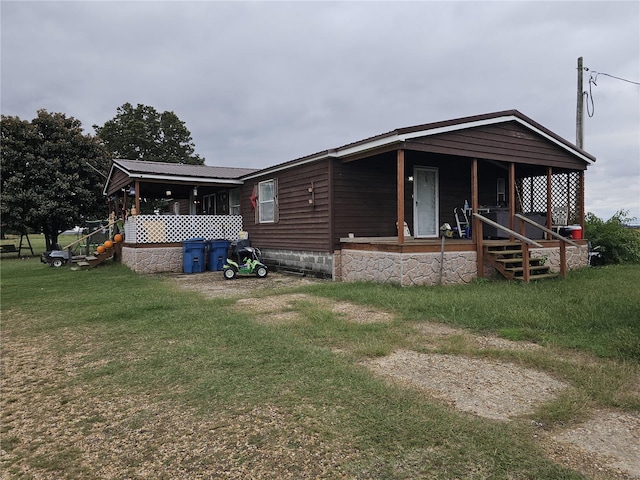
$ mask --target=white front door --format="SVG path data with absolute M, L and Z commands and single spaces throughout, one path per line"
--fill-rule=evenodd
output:
M 414 190 L 413 194 L 414 202 L 414 233 L 416 238 L 438 237 L 439 233 L 438 202 L 438 168 L 415 167 L 414 172 Z

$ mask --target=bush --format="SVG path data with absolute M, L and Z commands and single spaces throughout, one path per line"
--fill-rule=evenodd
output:
M 600 263 L 605 264 L 640 263 L 640 232 L 626 226 L 636 219 L 628 216 L 629 212 L 624 210 L 620 210 L 605 222 L 590 212 L 585 215 L 585 236 L 591 243 L 594 247 L 598 245 L 601 256 Z

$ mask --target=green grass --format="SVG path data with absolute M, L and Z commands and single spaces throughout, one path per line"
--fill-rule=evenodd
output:
M 78 375 L 68 379 L 66 385 L 49 385 L 52 392 L 75 384 L 97 398 L 142 394 L 160 402 L 193 407 L 205 417 L 213 411 L 239 412 L 261 405 L 273 405 L 296 416 L 302 408 L 324 438 L 360 454 L 347 458 L 341 468 L 353 478 L 583 478 L 578 474 L 546 459 L 528 421 L 496 422 L 461 414 L 428 399 L 415 390 L 392 386 L 371 374 L 360 362 L 401 348 L 423 349 L 414 327 L 424 321 L 435 321 L 514 339 L 533 340 L 548 347 L 547 353 L 476 352 L 462 344 L 443 345 L 440 351 L 504 358 L 548 372 L 572 385 L 559 399 L 538 409 L 535 418 L 551 425 L 580 420 L 596 406 L 640 411 L 639 398 L 629 393 L 640 372 L 640 268 L 631 266 L 573 271 L 567 280 L 528 284 L 480 281 L 468 286 L 405 288 L 386 285 L 329 283 L 304 287 L 304 291 L 332 299 L 348 301 L 393 312 L 397 319 L 389 323 L 363 324 L 345 322 L 324 307 L 302 301 L 293 305 L 305 321 L 270 325 L 256 322 L 253 314 L 235 309 L 231 299 L 206 300 L 194 293 L 179 292 L 162 276 L 140 276 L 117 264 L 84 271 L 50 268 L 36 261 L 3 260 L 1 264 L 2 328 L 14 340 L 50 343 L 60 356 L 77 354 Z M 35 469 L 63 472 L 80 452 L 61 446 L 61 462 L 39 456 L 23 459 Z M 3 448 L 10 449 L 17 443 L 14 434 L 3 431 Z M 77 428 L 88 428 L 99 419 L 87 419 Z
M 31 256 L 31 252 L 28 250 L 29 244 L 32 246 L 34 256 L 38 256 L 42 253 L 46 251 L 46 243 L 43 234 L 28 234 L 28 243 L 27 241 L 27 237 L 23 237 L 21 256 Z M 79 239 L 80 235 L 61 234 L 58 238 L 58 242 L 63 248 Z M 20 246 L 20 235 L 7 234 L 5 239 L 1 240 L 3 244 L 14 244 L 16 248 Z M 2 255 L 2 259 L 10 259 L 17 258 L 17 253 L 8 253 Z
M 570 273 L 568 281 L 558 280 L 526 284 L 498 282 L 478 281 L 473 285 L 419 288 L 405 288 L 371 284 L 334 284 L 315 289 L 318 294 L 393 310 L 407 321 L 418 322 L 428 320 L 484 331 L 494 332 L 513 340 L 528 340 L 589 351 L 601 357 L 640 362 L 640 265 L 621 266 L 586 269 Z

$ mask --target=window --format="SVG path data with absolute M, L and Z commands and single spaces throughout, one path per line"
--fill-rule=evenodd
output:
M 202 213 L 207 215 L 211 215 L 214 214 L 215 210 L 215 196 L 213 195 L 205 195 L 204 197 L 203 195 Z
M 216 193 L 216 204 L 215 215 L 229 215 L 229 194 L 228 190 L 221 190 Z
M 274 179 L 270 180 L 264 181 L 258 184 L 258 219 L 259 223 L 273 223 L 277 221 L 277 181 Z
M 240 188 L 229 189 L 229 214 L 234 215 L 240 215 Z
M 504 178 L 497 178 L 497 200 L 496 205 L 502 205 L 506 204 L 506 182 Z

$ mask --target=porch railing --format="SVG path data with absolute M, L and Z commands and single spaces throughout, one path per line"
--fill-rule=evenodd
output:
M 476 223 L 474 236 L 476 240 L 477 257 L 478 265 L 478 274 L 481 278 L 484 267 L 484 250 L 482 228 L 482 224 L 485 223 L 495 228 L 502 230 L 520 241 L 522 245 L 522 255 L 523 279 L 525 283 L 529 282 L 530 276 L 530 261 L 529 244 L 538 247 L 543 247 L 542 245 L 527 237 L 485 217 L 477 213 L 473 213 L 473 217 L 479 221 L 474 223 Z
M 124 226 L 125 242 L 139 244 L 180 243 L 187 239 L 194 238 L 235 240 L 239 238 L 239 234 L 243 229 L 242 216 L 238 215 L 136 215 L 128 218 Z
M 90 240 L 94 235 L 104 234 L 106 230 L 118 223 L 117 221 L 109 223 L 108 224 L 95 229 L 94 231 L 88 234 L 81 237 L 67 245 L 67 246 L 63 248 L 71 253 L 71 251 L 75 246 L 80 244 L 83 240 L 86 240 L 87 245 L 91 243 Z
M 524 232 L 525 222 L 541 230 L 551 236 L 551 237 L 560 241 L 560 274 L 562 278 L 565 278 L 567 269 L 566 260 L 566 244 L 578 247 L 580 246 L 574 242 L 539 224 L 520 214 L 515 214 L 515 217 L 520 220 L 520 228 L 521 232 Z

